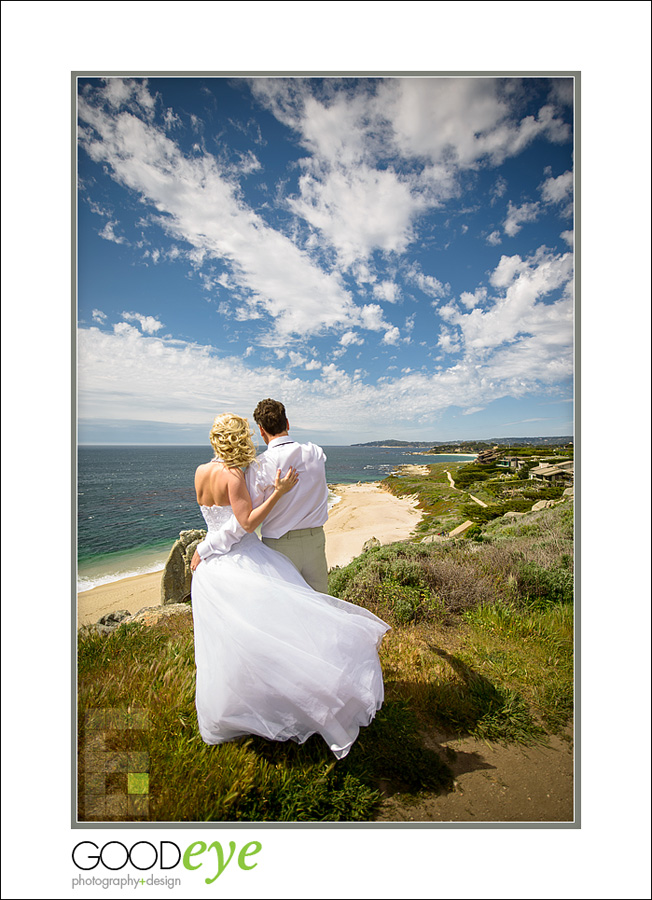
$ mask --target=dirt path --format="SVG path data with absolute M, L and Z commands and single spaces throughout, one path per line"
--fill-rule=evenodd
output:
M 462 492 L 459 488 L 456 487 L 455 483 L 451 474 L 449 470 L 445 470 L 451 487 L 455 490 Z M 488 505 L 476 497 L 470 494 L 468 494 L 471 500 L 480 506 L 486 508 Z
M 454 789 L 448 793 L 412 799 L 397 793 L 385 799 L 376 821 L 419 822 L 574 822 L 573 778 L 574 768 L 572 733 L 570 728 L 561 736 L 550 736 L 549 745 L 524 748 L 516 746 L 489 745 L 473 738 L 451 739 L 433 732 L 423 737 L 425 744 L 438 752 L 453 771 L 455 779 Z

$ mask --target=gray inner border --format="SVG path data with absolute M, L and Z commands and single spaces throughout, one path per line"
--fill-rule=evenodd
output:
M 165 71 L 101 71 L 71 71 L 71 398 L 71 562 L 71 828 L 76 829 L 160 829 L 235 828 L 294 829 L 298 828 L 343 829 L 576 829 L 581 828 L 581 709 L 580 648 L 578 636 L 581 632 L 580 535 L 581 479 L 575 476 L 575 643 L 574 664 L 575 686 L 574 735 L 574 821 L 570 822 L 337 822 L 114 822 L 81 822 L 77 820 L 77 660 L 77 447 L 77 320 L 77 83 L 79 78 L 92 77 L 180 78 L 331 77 L 423 78 L 462 77 L 490 78 L 513 77 L 572 77 L 574 81 L 573 133 L 575 156 L 574 179 L 574 252 L 575 274 L 574 321 L 574 444 L 576 461 L 581 457 L 580 379 L 581 367 L 580 340 L 581 253 L 580 232 L 581 184 L 580 71 L 353 71 L 197 71 L 187 72 Z

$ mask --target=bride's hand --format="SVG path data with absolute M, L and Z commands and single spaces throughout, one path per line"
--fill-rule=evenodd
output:
M 291 466 L 285 476 L 281 479 L 281 469 L 277 470 L 274 488 L 279 494 L 284 494 L 291 490 L 298 482 L 298 472 Z

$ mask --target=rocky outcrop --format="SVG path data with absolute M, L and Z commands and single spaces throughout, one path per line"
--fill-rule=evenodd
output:
M 368 540 L 364 543 L 362 548 L 362 552 L 366 552 L 372 549 L 378 548 L 382 546 L 380 540 L 374 536 Z
M 156 624 L 163 619 L 176 615 L 191 612 L 191 604 L 187 603 L 169 603 L 164 606 L 147 607 L 142 609 L 134 615 L 129 617 L 128 622 L 141 623 L 148 626 Z
M 78 631 L 82 634 L 98 634 L 104 636 L 112 633 L 121 625 L 131 623 L 140 623 L 148 626 L 156 624 L 163 619 L 176 615 L 190 612 L 192 606 L 188 603 L 169 603 L 164 606 L 145 607 L 132 615 L 127 609 L 110 613 L 100 618 L 97 623 L 82 626 Z
M 171 549 L 161 580 L 161 605 L 179 603 L 189 598 L 191 593 L 192 573 L 190 567 L 190 563 L 198 544 L 202 541 L 206 534 L 205 530 L 194 529 L 180 532 L 179 537 Z

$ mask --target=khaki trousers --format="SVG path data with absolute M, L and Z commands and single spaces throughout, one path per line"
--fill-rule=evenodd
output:
M 273 538 L 263 537 L 263 542 L 269 547 L 281 553 L 291 560 L 309 585 L 316 591 L 320 593 L 328 594 L 328 572 L 325 551 L 325 536 L 323 527 L 292 530 L 279 538 Z

